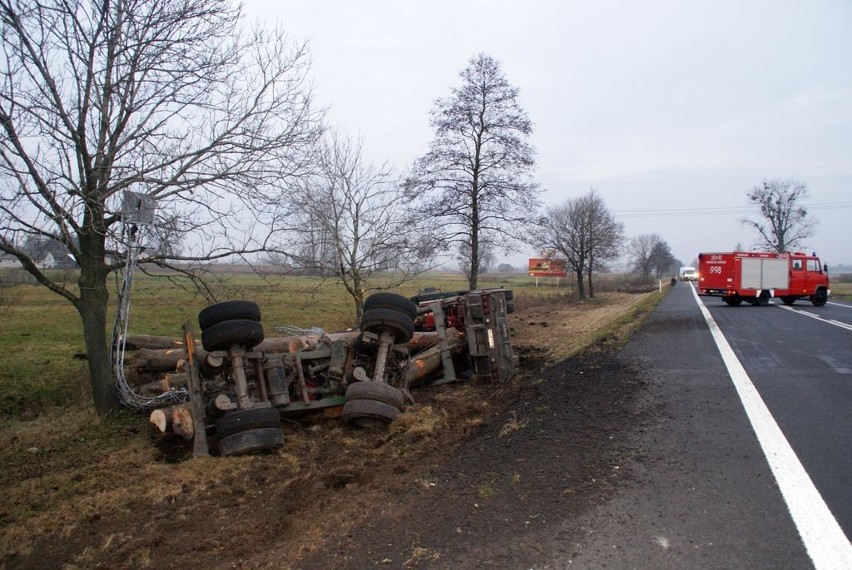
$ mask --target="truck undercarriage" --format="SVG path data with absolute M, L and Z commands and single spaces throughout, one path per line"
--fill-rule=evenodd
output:
M 315 329 L 266 339 L 258 305 L 248 300 L 229 301 L 210 306 L 199 312 L 200 344 L 191 325 L 185 325 L 183 341 L 174 347 L 160 347 L 149 338 L 124 340 L 138 351 L 129 363 L 143 391 L 185 393 L 180 403 L 158 407 L 151 412 L 151 421 L 162 433 L 172 433 L 194 441 L 194 455 L 216 454 L 227 456 L 274 448 L 283 445 L 282 418 L 296 418 L 306 413 L 322 411 L 360 427 L 384 426 L 393 421 L 413 398 L 409 390 L 427 382 L 452 382 L 468 376 L 491 382 L 506 382 L 512 377 L 517 363 L 511 347 L 507 314 L 511 307 L 511 290 L 463 291 L 415 301 L 390 293 L 378 293 L 366 299 L 359 330 L 331 334 Z M 414 330 L 428 320 L 431 330 Z

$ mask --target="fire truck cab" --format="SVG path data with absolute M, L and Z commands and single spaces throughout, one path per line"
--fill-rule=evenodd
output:
M 791 305 L 800 299 L 809 299 L 814 306 L 824 306 L 830 294 L 830 287 L 827 267 L 823 266 L 816 254 L 810 255 L 803 253 L 732 252 L 728 253 L 699 253 L 699 263 L 698 294 L 704 296 L 720 296 L 728 305 L 735 306 L 745 301 L 755 305 L 766 305 L 772 297 L 780 298 L 785 305 Z

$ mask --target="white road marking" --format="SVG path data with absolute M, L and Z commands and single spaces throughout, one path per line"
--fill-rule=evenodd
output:
M 849 305 L 831 301 L 828 301 L 827 304 L 845 308 L 852 309 L 852 305 Z
M 807 473 L 722 332 L 693 288 L 693 295 L 707 323 L 761 446 L 794 522 L 816 570 L 852 569 L 852 546 Z
M 852 331 L 852 324 L 846 323 L 832 319 L 826 319 L 817 314 L 807 311 L 777 304 L 775 305 L 781 308 L 790 311 L 796 314 L 804 315 L 828 324 Z

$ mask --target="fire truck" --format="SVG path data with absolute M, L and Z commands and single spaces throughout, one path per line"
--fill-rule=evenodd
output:
M 698 294 L 702 296 L 720 296 L 729 306 L 736 306 L 745 301 L 758 306 L 766 306 L 772 297 L 780 298 L 785 305 L 791 305 L 800 299 L 809 299 L 814 306 L 824 306 L 830 293 L 828 267 L 822 265 L 816 254 L 795 253 L 737 252 L 724 253 L 699 253 Z

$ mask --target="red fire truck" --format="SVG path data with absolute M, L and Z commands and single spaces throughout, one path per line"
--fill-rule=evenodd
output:
M 797 299 L 809 299 L 814 306 L 823 306 L 827 301 L 830 291 L 828 268 L 822 265 L 816 254 L 790 253 L 732 252 L 728 253 L 699 253 L 698 294 L 704 296 L 720 296 L 728 305 L 735 306 L 745 301 L 755 305 L 766 305 L 771 297 L 780 298 L 785 305 L 792 305 Z

